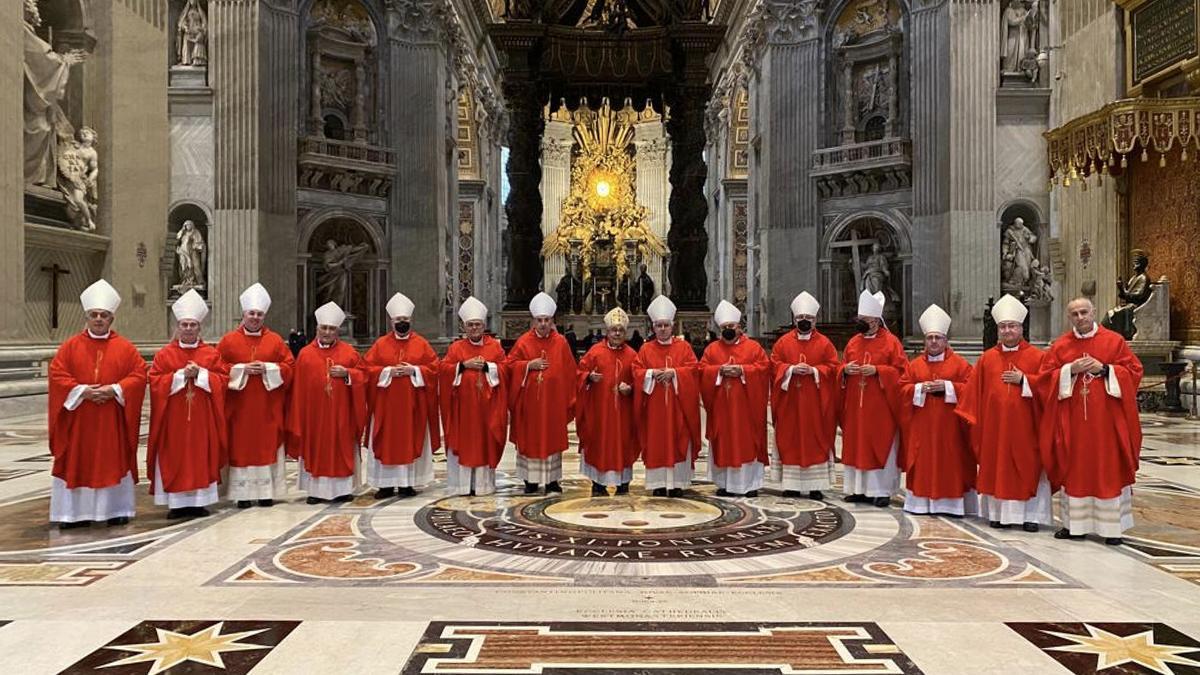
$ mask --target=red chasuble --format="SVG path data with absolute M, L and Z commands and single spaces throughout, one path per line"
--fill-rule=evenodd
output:
M 958 390 L 959 401 L 955 412 L 971 424 L 971 443 L 978 463 L 977 488 L 980 493 L 1004 500 L 1024 501 L 1035 497 L 1042 470 L 1037 434 L 1041 405 L 1035 391 L 1033 397 L 1022 397 L 1022 384 L 1013 385 L 1002 382 L 1001 375 L 1013 367 L 1025 373 L 1032 390 L 1040 368 L 1043 352 L 1022 340 L 1015 351 L 1006 351 L 999 345 L 987 350 L 976 363 L 965 386 Z
M 643 461 L 647 469 L 672 467 L 687 458 L 689 444 L 692 449 L 692 461 L 700 450 L 700 412 L 699 407 L 698 364 L 691 346 L 681 338 L 675 336 L 667 346 L 654 339 L 645 343 L 633 363 L 634 407 Z M 671 368 L 677 370 L 674 383 L 655 383 L 651 394 L 645 394 L 644 384 L 647 370 Z
M 201 341 L 196 348 L 184 349 L 176 339 L 161 349 L 154 358 L 149 373 L 151 396 L 150 432 L 147 456 L 147 475 L 151 482 L 151 494 L 161 490 L 168 493 L 186 492 L 205 488 L 219 480 L 220 472 L 226 463 L 226 434 L 225 395 L 228 379 L 224 364 L 216 348 Z M 176 374 L 190 362 L 194 362 L 201 368 L 208 370 L 208 392 L 197 384 L 199 379 L 184 383 L 182 388 L 171 394 Z M 162 485 L 155 485 L 155 465 L 161 474 Z
M 292 381 L 294 362 L 292 353 L 280 336 L 264 327 L 259 336 L 247 335 L 241 327 L 225 335 L 216 347 L 227 368 L 256 361 L 277 364 L 283 384 L 269 392 L 265 385 L 266 375 L 246 375 L 243 389 L 226 391 L 225 407 L 228 418 L 229 464 L 234 467 L 267 466 L 275 463 L 279 447 L 285 444 L 285 404 L 287 391 Z
M 836 378 L 839 363 L 836 350 L 831 341 L 816 330 L 811 331 L 809 340 L 799 339 L 799 332 L 794 330 L 777 339 L 772 349 L 773 381 L 771 401 L 776 443 L 781 463 L 791 466 L 807 467 L 826 463 L 835 443 L 837 394 L 840 384 Z M 809 365 L 819 373 L 819 380 L 811 375 L 791 375 L 786 392 L 782 387 L 791 367 L 801 363 Z
M 899 413 L 895 406 L 899 379 L 908 364 L 901 342 L 885 328 L 880 328 L 875 337 L 869 338 L 860 334 L 852 337 L 845 348 L 843 362 L 838 369 L 841 402 L 839 419 L 843 432 L 842 460 L 844 465 L 861 470 L 881 470 L 886 463 L 893 439 L 898 429 Z M 844 375 L 845 364 L 853 361 L 860 365 L 873 365 L 877 370 L 876 376 Z
M 1107 499 L 1118 497 L 1123 487 L 1133 485 L 1139 460 L 1142 435 L 1135 396 L 1143 373 L 1143 366 L 1119 334 L 1097 325 L 1093 337 L 1081 338 L 1071 331 L 1058 338 L 1048 350 L 1041 366 L 1039 385 L 1044 407 L 1040 428 L 1040 444 L 1047 473 L 1053 489 L 1064 488 L 1068 496 Z M 1059 400 L 1060 368 L 1085 355 L 1089 355 L 1109 367 L 1120 387 L 1120 399 L 1107 393 L 1105 379 L 1094 379 L 1082 374 L 1073 377 L 1069 398 Z
M 440 447 L 440 437 L 438 417 L 438 363 L 436 353 L 424 338 L 414 332 L 402 340 L 393 333 L 378 338 L 364 358 L 368 374 L 366 389 L 372 423 L 370 430 L 370 444 L 378 461 L 386 465 L 406 465 L 415 462 L 422 454 L 427 430 L 431 450 Z M 383 369 L 404 364 L 419 367 L 425 386 L 415 387 L 411 376 L 393 377 L 387 387 L 377 387 Z
M 508 396 L 512 415 L 510 435 L 519 452 L 526 457 L 544 459 L 567 450 L 568 445 L 568 424 L 574 418 L 575 398 L 577 382 L 576 362 L 566 339 L 555 331 L 544 338 L 538 337 L 532 329 L 519 338 L 509 352 L 507 362 L 509 382 Z M 549 361 L 549 368 L 543 371 L 526 371 L 527 364 L 538 357 Z
M 354 475 L 355 457 L 366 421 L 367 408 L 365 391 L 366 377 L 359 354 L 352 346 L 340 340 L 323 350 L 315 340 L 302 349 L 296 361 L 287 417 L 288 456 L 302 458 L 304 470 L 314 477 L 343 478 Z M 349 380 L 329 376 L 329 367 L 340 364 L 349 371 Z
M 634 391 L 637 386 L 633 374 L 633 363 L 637 356 L 636 352 L 626 344 L 619 349 L 612 349 L 606 340 L 591 348 L 580 361 L 578 368 L 578 387 L 576 426 L 581 452 L 587 464 L 601 472 L 620 472 L 634 464 L 639 453 L 639 449 L 633 411 Z M 627 394 L 620 394 L 617 388 L 621 382 L 630 385 L 631 391 Z M 601 373 L 603 380 L 591 383 L 588 378 L 592 371 Z
M 479 344 L 472 344 L 466 337 L 453 342 L 440 363 L 439 393 L 441 418 L 444 424 L 445 447 L 454 451 L 460 465 L 466 467 L 496 467 L 502 456 L 507 437 L 508 415 L 505 378 L 504 351 L 498 340 L 485 334 Z M 462 369 L 459 385 L 454 386 L 459 364 L 477 356 L 488 362 L 495 363 L 499 371 L 499 384 L 494 388 L 488 385 L 487 370 Z
M 707 412 L 706 435 L 712 445 L 714 466 L 724 468 L 735 468 L 756 460 L 766 465 L 769 461 L 767 449 L 767 407 L 771 378 L 771 365 L 767 354 L 757 342 L 743 335 L 733 345 L 720 340 L 709 343 L 700 362 L 700 391 Z M 740 365 L 744 371 L 742 377 L 724 377 L 718 386 L 717 379 L 720 369 L 723 365 Z
M 111 331 L 107 339 L 91 338 L 86 330 L 68 339 L 60 346 L 49 366 L 49 447 L 54 459 L 51 475 L 64 481 L 68 490 L 82 487 L 98 489 L 116 486 L 127 473 L 132 472 L 134 483 L 138 480 L 137 451 L 142 405 L 147 380 L 146 363 L 132 343 Z M 101 404 L 83 401 L 72 411 L 63 407 L 75 385 L 108 385 L 119 384 L 125 402 L 123 406 L 114 399 Z
M 955 413 L 956 404 L 948 402 L 944 393 L 925 393 L 923 406 L 917 406 L 913 401 L 916 384 L 933 380 L 946 380 L 954 385 L 956 397 L 962 392 L 971 373 L 971 365 L 947 347 L 942 361 L 930 362 L 924 353 L 912 360 L 900 381 L 900 403 L 903 444 L 899 464 L 906 473 L 906 486 L 913 495 L 930 499 L 960 498 L 975 486 L 975 458 L 971 449 L 968 423 Z

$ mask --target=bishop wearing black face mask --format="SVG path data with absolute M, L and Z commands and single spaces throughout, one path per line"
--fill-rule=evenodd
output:
M 755 496 L 763 481 L 765 467 L 768 463 L 766 417 L 770 380 L 770 361 L 761 346 L 741 333 L 739 326 L 741 312 L 731 303 L 722 301 L 714 314 L 714 320 L 721 331 L 721 339 L 709 344 L 701 360 L 701 393 L 707 412 L 706 435 L 710 442 L 710 477 L 718 488 L 718 496 Z
M 844 353 L 844 363 L 839 370 L 837 379 L 842 392 L 843 463 L 845 467 L 844 488 L 847 502 L 870 502 L 881 509 L 889 505 L 891 496 L 898 491 L 900 470 L 897 465 L 899 433 L 899 413 L 894 406 L 900 378 L 908 363 L 903 347 L 898 339 L 888 331 L 882 320 L 885 299 L 882 292 L 874 295 L 864 290 L 859 298 L 857 322 L 861 332 L 850 339 Z
M 772 351 L 773 377 L 772 410 L 781 472 L 775 474 L 782 480 L 785 497 L 801 497 L 806 493 L 810 499 L 824 499 L 824 491 L 832 486 L 834 466 L 834 442 L 836 431 L 836 416 L 833 408 L 837 386 L 836 374 L 839 363 L 836 349 L 830 340 L 815 329 L 815 320 L 821 306 L 811 294 L 803 292 L 793 300 L 791 307 L 796 329 L 776 340 Z
M 432 452 L 440 436 L 437 407 L 437 356 L 429 343 L 410 329 L 414 303 L 402 294 L 396 292 L 385 307 L 392 320 L 393 332 L 378 338 L 364 358 L 369 368 L 370 404 L 367 469 L 367 482 L 377 488 L 376 499 L 417 495 L 416 488 L 433 481 Z

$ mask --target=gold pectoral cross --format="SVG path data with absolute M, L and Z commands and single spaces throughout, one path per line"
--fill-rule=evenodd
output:
M 332 376 L 330 370 L 334 364 L 331 358 L 326 358 L 326 374 L 324 390 L 328 398 L 332 396 Z
M 187 420 L 189 424 L 192 419 L 192 406 L 195 396 L 192 380 L 188 380 L 186 389 L 185 398 L 187 409 Z

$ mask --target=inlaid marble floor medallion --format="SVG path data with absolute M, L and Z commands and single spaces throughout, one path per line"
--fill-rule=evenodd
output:
M 345 506 L 328 508 L 211 581 L 215 585 L 272 584 L 536 584 L 601 586 L 836 585 L 923 586 L 933 584 L 1007 584 L 1017 586 L 1073 586 L 1073 581 L 1024 557 L 1022 553 L 969 527 L 936 518 L 911 519 L 895 509 L 845 508 L 840 503 L 788 498 L 766 491 L 757 498 L 718 498 L 704 485 L 680 498 L 652 497 L 635 487 L 629 496 L 590 497 L 582 481 L 567 481 L 566 495 L 522 495 L 511 489 L 489 496 L 375 502 L 365 497 Z

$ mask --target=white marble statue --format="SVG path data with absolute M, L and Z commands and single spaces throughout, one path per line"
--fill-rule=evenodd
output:
M 1017 216 L 1010 225 L 1004 228 L 1001 247 L 1001 274 L 1002 288 L 1005 292 L 1014 293 L 1030 290 L 1030 282 L 1034 271 L 1035 255 L 1033 246 L 1037 241 L 1037 237 L 1024 223 L 1024 219 Z
M 1010 0 L 1003 14 L 1001 22 L 1001 51 L 1002 73 L 1024 73 L 1023 64 L 1030 50 L 1037 51 L 1037 35 L 1040 17 L 1039 0 L 1031 0 L 1027 6 L 1025 0 Z
M 59 189 L 65 197 L 67 212 L 75 226 L 84 231 L 93 231 L 97 228 L 95 220 L 98 208 L 98 195 L 97 182 L 99 174 L 99 157 L 94 145 L 97 138 L 96 132 L 90 127 L 82 127 L 78 132 L 75 139 L 61 141 L 60 151 L 56 162 L 59 175 Z
M 32 0 L 25 0 L 24 7 L 24 171 L 26 184 L 57 187 L 59 142 L 69 142 L 74 133 L 59 104 L 66 96 L 70 67 L 86 59 L 86 54 L 78 50 L 60 53 L 54 51 L 51 45 L 38 36 L 36 30 L 42 23 L 36 2 Z
M 180 272 L 178 290 L 185 291 L 190 288 L 204 288 L 204 267 L 206 246 L 202 235 L 192 220 L 185 220 L 176 236 L 176 255 Z
M 207 19 L 201 6 L 199 0 L 187 0 L 177 25 L 177 61 L 179 65 L 188 66 L 207 66 L 208 58 L 207 50 L 208 32 Z

